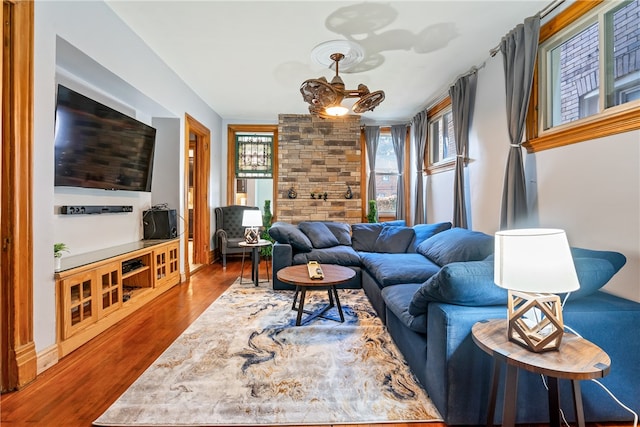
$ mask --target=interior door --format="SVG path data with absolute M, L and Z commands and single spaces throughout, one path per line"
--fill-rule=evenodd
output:
M 192 257 L 193 265 L 201 265 L 210 263 L 212 258 L 210 248 L 211 235 L 210 228 L 209 189 L 210 167 L 210 130 L 186 113 L 185 118 L 185 206 L 183 214 L 185 221 L 185 230 L 186 234 L 192 233 L 193 248 Z M 189 236 L 187 235 L 184 248 L 185 260 L 185 271 L 188 277 L 192 268 L 189 259 Z M 190 169 L 190 145 L 193 152 L 193 164 Z M 193 175 L 190 185 L 189 172 L 191 168 Z M 192 208 L 192 218 L 190 218 L 190 204 Z M 189 201 L 190 190 L 192 195 Z

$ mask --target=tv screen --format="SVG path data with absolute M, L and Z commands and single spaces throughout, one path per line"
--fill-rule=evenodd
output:
M 156 129 L 76 92 L 62 85 L 58 85 L 55 128 L 55 186 L 63 186 L 151 192 L 151 185 Z

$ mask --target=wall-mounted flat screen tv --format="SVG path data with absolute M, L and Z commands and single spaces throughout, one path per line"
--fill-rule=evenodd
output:
M 156 129 L 74 91 L 62 85 L 58 85 L 56 108 L 55 135 L 55 186 L 79 187 L 150 192 L 151 188 Z

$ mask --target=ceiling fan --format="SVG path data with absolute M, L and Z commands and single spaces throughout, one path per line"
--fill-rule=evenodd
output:
M 308 103 L 310 112 L 324 118 L 335 117 L 344 115 L 348 113 L 349 109 L 341 104 L 344 98 L 361 98 L 351 107 L 354 113 L 359 114 L 374 110 L 385 98 L 384 92 L 380 90 L 371 93 L 365 84 L 359 84 L 357 89 L 353 90 L 346 89 L 343 81 L 339 74 L 339 62 L 346 56 L 342 53 L 332 53 L 329 58 L 334 62 L 336 73 L 330 83 L 324 76 L 317 79 L 309 79 L 302 83 L 300 90 L 304 101 Z

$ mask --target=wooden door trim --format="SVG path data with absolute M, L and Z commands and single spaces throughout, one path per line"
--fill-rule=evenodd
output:
M 193 239 L 194 245 L 194 264 L 211 264 L 212 258 L 210 247 L 210 216 L 208 199 L 209 191 L 210 161 L 210 130 L 191 116 L 185 113 L 185 175 L 184 208 L 183 217 L 185 221 L 185 232 L 188 233 L 189 227 L 188 197 L 189 187 L 189 156 L 190 134 L 193 133 L 197 135 L 196 155 L 194 165 L 195 174 L 194 213 Z M 188 234 L 184 241 L 185 270 L 186 278 L 190 277 L 189 252 Z
M 0 308 L 2 325 L 2 356 L 1 386 L 3 391 L 20 388 L 35 378 L 37 374 L 37 358 L 33 334 L 33 281 L 32 188 L 33 173 L 32 169 L 33 137 L 33 56 L 34 2 L 9 2 L 5 0 L 3 4 L 2 20 L 3 25 L 2 84 L 2 120 L 3 124 L 2 145 L 1 202 L 0 216 L 2 239 L 2 251 L 0 256 L 1 288 Z

